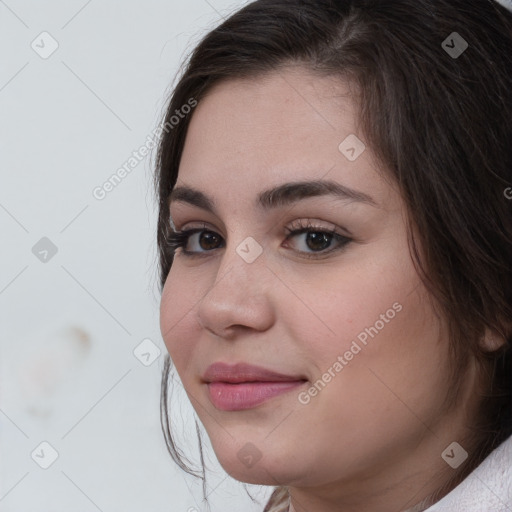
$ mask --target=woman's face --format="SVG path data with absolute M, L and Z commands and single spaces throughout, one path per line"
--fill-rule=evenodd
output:
M 176 230 L 199 228 L 206 230 L 190 236 L 185 248 L 196 256 L 188 256 L 178 248 L 162 294 L 160 331 L 190 400 L 209 436 L 220 463 L 235 479 L 253 483 L 307 487 L 346 484 L 344 489 L 355 493 L 362 486 L 384 489 L 392 479 L 414 478 L 427 467 L 445 465 L 440 456 L 462 424 L 458 410 L 442 408 L 449 383 L 446 324 L 434 314 L 428 295 L 415 270 L 408 248 L 404 205 L 397 187 L 384 176 L 358 128 L 355 106 L 343 84 L 332 79 L 316 77 L 299 68 L 287 68 L 262 78 L 224 82 L 198 104 L 191 119 L 175 189 L 187 186 L 198 194 L 177 194 L 169 206 Z M 204 379 L 207 368 L 215 362 L 252 364 L 290 377 L 297 382 L 285 384 L 207 384 Z M 338 195 L 318 186 L 308 197 L 302 189 L 282 185 L 319 181 L 338 185 Z M 276 390 L 280 393 L 258 403 L 258 395 Z M 289 231 L 309 226 L 309 231 L 289 235 Z M 197 198 L 206 196 L 211 208 Z

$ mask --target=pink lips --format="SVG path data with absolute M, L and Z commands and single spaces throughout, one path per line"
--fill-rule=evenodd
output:
M 216 408 L 226 411 L 235 411 L 253 408 L 271 398 L 302 385 L 307 380 L 302 376 L 291 376 L 271 371 L 261 367 L 241 363 L 234 365 L 230 365 L 223 363 L 214 363 L 208 367 L 204 375 L 203 379 L 207 385 L 210 400 Z

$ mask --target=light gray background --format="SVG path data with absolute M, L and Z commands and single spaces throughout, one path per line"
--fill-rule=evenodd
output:
M 204 33 L 245 2 L 222 0 L 161 0 L 137 1 L 94 0 L 52 1 L 0 0 L 0 364 L 0 510 L 4 512 L 154 511 L 191 512 L 203 510 L 200 482 L 179 470 L 168 456 L 159 424 L 160 379 L 165 348 L 159 330 L 155 228 L 156 206 L 151 186 L 152 164 L 148 156 L 103 200 L 94 199 L 93 189 L 103 184 L 143 144 L 159 122 L 171 84 L 181 61 Z M 213 511 L 258 511 L 271 489 L 248 486 L 260 503 L 252 504 L 241 484 L 233 481 L 215 461 L 210 448 L 208 491 Z M 192 456 L 196 453 L 191 408 L 182 391 L 175 399 L 183 420 L 178 423 L 183 442 L 190 441 Z M 56 51 L 44 60 L 30 45 L 45 30 L 59 43 Z M 147 367 L 132 352 L 147 338 L 162 354 Z M 57 253 L 45 263 L 38 260 L 31 249 L 44 236 L 57 247 Z M 51 453 L 39 443 L 47 441 L 59 455 L 47 470 L 36 464 Z
M 148 155 L 102 200 L 94 199 L 92 190 L 106 181 L 143 144 L 159 123 L 168 93 L 181 61 L 204 33 L 244 2 L 221 0 L 152 0 L 143 2 L 112 0 L 35 1 L 8 0 L 0 2 L 0 323 L 0 450 L 0 510 L 4 512 L 60 512 L 99 511 L 106 512 L 204 510 L 200 482 L 177 468 L 166 451 L 159 419 L 160 379 L 165 349 L 159 330 L 156 252 L 156 205 L 151 184 L 152 165 Z M 213 510 L 261 510 L 261 505 L 253 505 L 240 483 L 234 481 L 211 459 L 208 489 Z M 42 469 L 30 456 L 43 440 L 53 446 L 60 456 L 48 469 Z M 147 337 L 161 350 L 161 356 L 146 367 L 132 352 Z M 30 45 L 46 30 L 60 45 L 48 59 L 42 59 Z M 58 253 L 44 264 L 31 252 L 34 245 L 45 236 L 57 246 Z M 190 405 L 185 400 L 178 428 L 192 440 L 192 458 L 196 446 Z M 255 486 L 251 492 L 263 502 L 267 494 Z M 41 460 L 50 454 L 44 447 L 36 451 Z

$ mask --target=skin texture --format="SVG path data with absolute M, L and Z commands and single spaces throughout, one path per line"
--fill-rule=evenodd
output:
M 224 469 L 237 480 L 257 484 L 290 486 L 293 511 L 394 512 L 409 509 L 435 491 L 453 472 L 440 455 L 454 440 L 464 446 L 465 427 L 474 411 L 473 397 L 478 383 L 476 367 L 472 364 L 465 378 L 464 391 L 460 406 L 446 409 L 443 402 L 450 382 L 446 322 L 435 314 L 430 299 L 415 270 L 407 244 L 406 211 L 397 187 L 384 173 L 368 147 L 353 163 L 337 147 L 350 133 L 364 139 L 357 125 L 356 109 L 348 87 L 338 80 L 318 77 L 299 67 L 291 67 L 250 80 L 231 80 L 217 85 L 193 112 L 176 184 L 195 187 L 214 200 L 218 216 L 182 202 L 172 202 L 170 211 L 177 230 L 203 226 L 221 236 L 218 248 L 193 235 L 187 249 L 204 253 L 204 257 L 189 258 L 178 249 L 161 297 L 161 330 L 166 345 L 188 395 L 211 440 L 214 451 Z M 305 375 L 310 383 L 246 411 L 220 411 L 211 404 L 201 376 L 211 363 L 220 361 L 228 363 L 246 362 L 291 375 Z M 265 212 L 254 203 L 259 192 L 287 181 L 329 179 L 372 196 L 376 206 L 327 196 L 306 199 Z M 308 390 L 349 348 L 360 333 L 372 326 L 397 302 L 402 308 L 361 349 L 306 405 L 298 400 L 299 391 Z M 307 246 L 305 233 L 287 239 L 286 227 L 295 228 L 299 219 L 318 228 L 353 234 L 353 241 L 339 251 L 327 252 L 337 246 L 335 239 L 318 259 L 307 259 L 300 250 L 314 256 L 315 244 Z M 252 263 L 245 262 L 235 250 L 250 235 L 260 244 L 264 252 Z M 249 468 L 236 455 L 248 442 L 255 446 L 261 458 Z

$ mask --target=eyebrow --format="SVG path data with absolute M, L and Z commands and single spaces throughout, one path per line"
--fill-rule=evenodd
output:
M 288 205 L 307 198 L 331 195 L 342 200 L 346 200 L 365 203 L 378 208 L 377 203 L 368 195 L 360 191 L 355 190 L 334 181 L 324 180 L 311 180 L 285 183 L 264 191 L 259 194 L 256 201 L 256 205 L 263 209 L 267 210 L 282 206 Z M 216 209 L 214 201 L 202 192 L 191 187 L 183 185 L 173 189 L 169 196 L 169 205 L 173 202 L 184 202 L 202 209 L 217 215 Z

